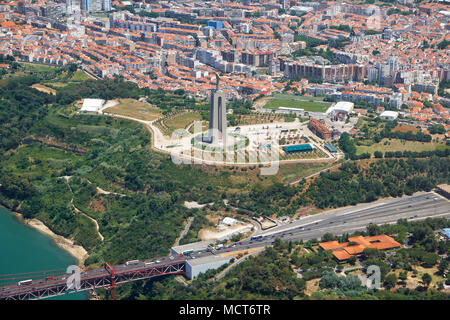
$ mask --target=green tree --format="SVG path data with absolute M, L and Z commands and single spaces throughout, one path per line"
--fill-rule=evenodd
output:
M 324 243 L 325 242 L 336 240 L 333 234 L 329 233 L 325 233 L 322 237 L 321 239 Z
M 399 274 L 399 279 L 403 281 L 406 281 L 407 279 L 408 272 L 405 270 L 406 271 L 401 271 Z
M 321 288 L 325 288 L 332 289 L 336 287 L 339 283 L 339 278 L 334 272 L 330 271 L 325 273 L 324 273 L 322 277 L 319 282 L 319 287 Z
M 425 253 L 423 257 L 424 266 L 429 267 L 433 267 L 437 262 L 439 258 L 439 257 L 437 254 L 433 253 Z
M 375 151 L 374 153 L 374 157 L 377 158 L 383 158 L 383 153 L 379 151 Z
M 361 280 L 355 275 L 348 275 L 346 276 L 341 276 L 339 280 L 340 280 L 338 284 L 338 288 L 344 291 L 356 290 L 361 289 Z
M 348 260 L 349 264 L 353 266 L 356 264 L 356 257 L 352 255 Z
M 438 266 L 438 269 L 441 274 L 445 274 L 445 273 L 448 268 L 448 262 L 444 259 L 442 258 Z
M 429 286 L 432 280 L 432 278 L 430 274 L 426 273 L 425 272 L 422 276 L 422 283 L 427 287 Z
M 385 288 L 389 290 L 395 286 L 397 282 L 397 276 L 393 273 L 389 273 L 385 278 L 383 284 Z

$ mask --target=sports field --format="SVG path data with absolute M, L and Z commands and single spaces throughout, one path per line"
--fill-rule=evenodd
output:
M 300 96 L 285 94 L 276 94 L 272 97 L 270 97 L 264 107 L 264 108 L 277 110 L 281 107 L 285 107 L 303 109 L 309 112 L 325 112 L 331 105 L 331 103 L 323 101 L 322 98 L 314 97 Z

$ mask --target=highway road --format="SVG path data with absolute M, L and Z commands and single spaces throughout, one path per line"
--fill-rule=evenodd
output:
M 364 230 L 370 223 L 377 224 L 394 223 L 399 219 L 418 220 L 430 217 L 441 217 L 450 218 L 450 201 L 434 192 L 424 192 L 409 196 L 386 200 L 381 200 L 371 203 L 327 211 L 319 214 L 305 217 L 287 224 L 258 233 L 259 240 L 248 238 L 216 250 L 198 250 L 187 256 L 179 255 L 173 255 L 113 266 L 115 274 L 119 274 L 177 263 L 208 256 L 229 252 L 239 251 L 273 245 L 276 238 L 286 241 L 307 240 L 320 237 L 327 232 L 337 235 L 345 233 L 351 233 L 357 230 Z M 26 285 L 27 289 L 39 289 L 65 283 L 68 274 L 50 278 L 45 278 L 33 280 L 32 284 Z M 102 268 L 81 272 L 81 279 L 90 279 L 109 275 L 108 271 Z M 21 291 L 25 288 L 16 284 L 11 284 L 5 287 L 0 287 L 0 297 Z
M 441 217 L 450 218 L 450 201 L 439 195 L 433 192 L 424 193 L 393 199 L 376 201 L 371 203 L 327 211 L 316 215 L 308 216 L 284 225 L 261 232 L 262 240 L 254 241 L 246 238 L 239 247 L 252 248 L 260 246 L 264 246 L 271 245 L 276 237 L 278 237 L 285 241 L 306 240 L 317 238 L 328 232 L 337 235 L 345 233 L 351 233 L 358 230 L 364 230 L 369 223 L 377 224 L 394 223 L 399 219 L 407 219 L 410 221 L 424 219 L 428 217 Z M 238 250 L 235 246 L 231 250 Z

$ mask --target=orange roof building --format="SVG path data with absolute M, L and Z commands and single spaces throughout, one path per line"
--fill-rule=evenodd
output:
M 375 236 L 371 236 L 367 237 L 360 236 L 348 237 L 349 242 L 341 243 L 334 241 L 323 242 L 319 243 L 319 247 L 324 250 L 331 250 L 334 257 L 340 262 L 347 260 L 352 256 L 361 254 L 367 248 L 375 248 L 381 250 L 390 249 L 394 248 L 401 247 L 401 244 L 388 235 L 379 235 Z M 357 244 L 350 244 L 355 243 Z

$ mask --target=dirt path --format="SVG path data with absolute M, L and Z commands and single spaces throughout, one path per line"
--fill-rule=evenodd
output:
M 212 279 L 210 280 L 211 282 L 219 280 L 222 278 L 233 268 L 244 261 L 251 256 L 257 255 L 261 253 L 262 252 L 264 248 L 262 249 L 258 249 L 258 250 L 248 254 L 238 259 L 230 265 L 227 267 Z
M 336 168 L 340 166 L 345 162 L 349 160 L 347 160 L 343 162 L 327 168 L 321 170 L 310 175 L 293 182 L 289 183 L 290 185 L 294 185 L 298 183 L 304 179 L 306 180 L 313 177 L 318 175 L 323 172 L 325 172 L 334 168 Z
M 76 212 L 81 214 L 83 215 L 94 223 L 96 227 L 96 230 L 102 242 L 104 241 L 104 237 L 103 236 L 100 232 L 99 230 L 99 226 L 96 220 L 91 217 L 82 211 L 77 208 L 73 203 L 74 195 L 71 187 L 69 181 L 71 177 L 72 176 L 64 176 L 63 178 L 65 179 L 68 187 L 72 195 L 72 197 L 70 203 Z
M 195 217 L 190 217 L 184 229 L 180 235 L 177 239 L 174 245 L 174 246 L 178 246 L 181 239 L 186 235 L 189 230 L 191 226 L 193 221 L 194 221 Z
M 262 109 L 267 102 L 269 98 L 270 97 L 266 97 L 262 98 L 258 100 L 253 104 L 253 108 L 257 110 Z
M 56 90 L 45 86 L 40 84 L 33 84 L 31 87 L 39 91 L 49 94 L 56 95 Z

